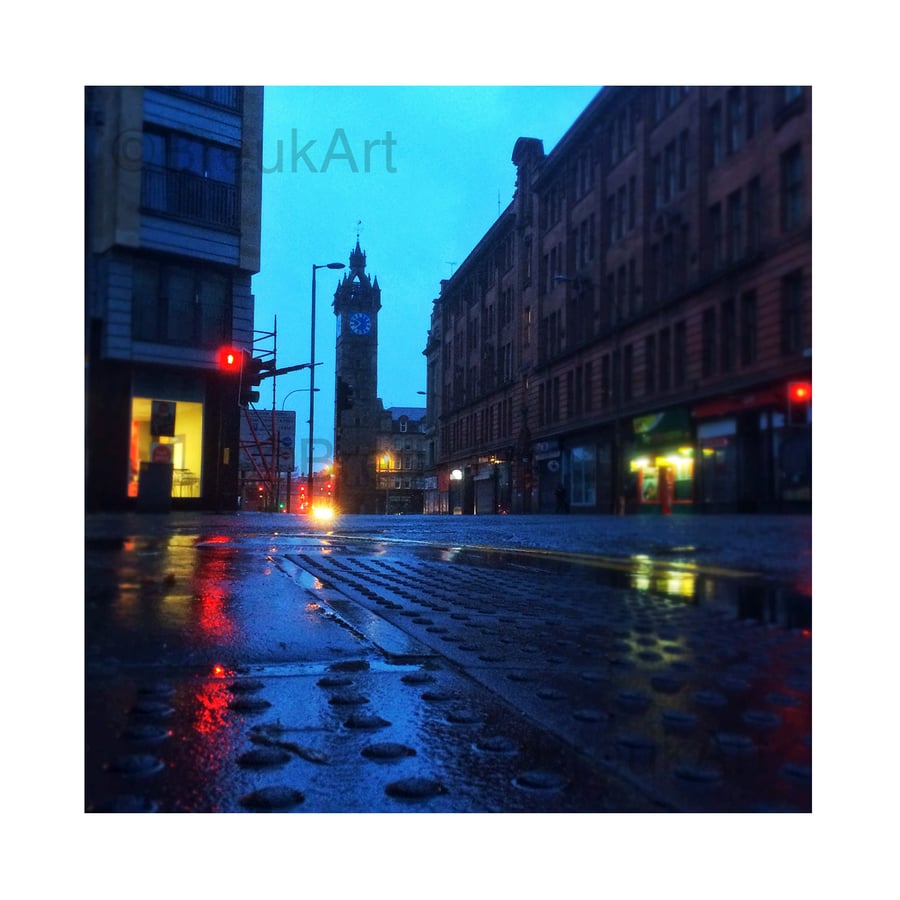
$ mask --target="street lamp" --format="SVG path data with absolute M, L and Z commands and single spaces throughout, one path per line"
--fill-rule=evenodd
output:
M 311 340 L 310 363 L 310 402 L 308 463 L 307 484 L 308 502 L 312 504 L 313 492 L 314 404 L 316 391 L 315 384 L 315 336 L 316 314 L 316 271 L 321 268 L 340 270 L 345 268 L 345 264 L 337 262 L 320 265 L 312 264 L 311 316 L 311 323 L 310 328 Z
M 301 392 L 305 392 L 309 391 L 309 388 L 301 388 L 297 389 L 294 389 L 287 393 L 283 399 L 281 410 L 284 411 L 285 407 L 286 399 L 294 393 Z M 316 387 L 315 391 L 317 392 L 320 390 Z

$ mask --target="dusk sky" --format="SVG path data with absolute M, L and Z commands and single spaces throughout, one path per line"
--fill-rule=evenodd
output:
M 309 362 L 312 264 L 347 263 L 358 236 L 367 257 L 367 273 L 377 277 L 383 294 L 379 328 L 378 393 L 386 406 L 425 406 L 425 348 L 433 300 L 439 296 L 441 282 L 462 262 L 513 197 L 516 173 L 511 158 L 515 141 L 523 136 L 541 139 L 549 153 L 600 87 L 298 87 L 265 88 L 261 272 L 253 278 L 256 329 L 272 332 L 277 317 L 278 366 L 282 367 Z M 316 379 L 315 430 L 317 439 L 333 440 L 335 318 L 330 304 L 342 273 L 321 268 L 317 273 Z M 278 377 L 276 407 L 297 410 L 297 441 L 307 436 L 309 372 L 304 370 Z M 259 407 L 271 408 L 271 382 L 263 382 Z

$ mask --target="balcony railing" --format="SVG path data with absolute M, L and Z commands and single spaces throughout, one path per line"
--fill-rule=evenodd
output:
M 151 166 L 145 166 L 142 170 L 142 206 L 144 210 L 160 213 L 194 223 L 229 230 L 238 230 L 240 218 L 238 189 L 235 185 L 207 178 L 191 173 Z

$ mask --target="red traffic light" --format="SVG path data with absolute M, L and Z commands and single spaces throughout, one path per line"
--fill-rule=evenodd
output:
M 219 368 L 224 371 L 238 373 L 241 371 L 242 356 L 240 351 L 232 347 L 224 347 L 219 350 Z
M 811 383 L 807 382 L 791 382 L 788 386 L 788 397 L 789 401 L 797 403 L 806 403 L 811 401 L 812 391 Z

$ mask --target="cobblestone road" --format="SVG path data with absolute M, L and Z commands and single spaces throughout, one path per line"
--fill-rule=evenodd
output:
M 525 556 L 395 543 L 377 534 L 319 537 L 242 535 L 225 544 L 197 534 L 97 545 L 97 566 L 112 575 L 101 590 L 88 579 L 88 602 L 98 628 L 88 633 L 86 808 L 91 810 L 367 812 L 411 810 L 440 812 L 807 811 L 811 808 L 811 618 L 809 600 L 753 581 L 727 584 L 675 566 L 596 567 L 547 554 Z M 154 611 L 179 598 L 187 621 L 168 639 Z M 139 632 L 120 618 L 124 592 L 129 610 L 144 608 Z M 185 630 L 204 639 L 179 643 Z M 219 592 L 210 600 L 210 571 Z M 139 636 L 143 650 L 128 653 Z

